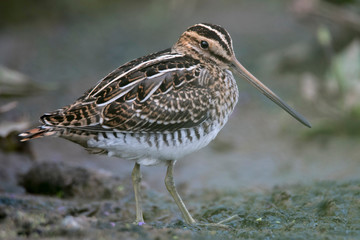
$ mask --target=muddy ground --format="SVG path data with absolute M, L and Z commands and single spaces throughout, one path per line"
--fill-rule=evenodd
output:
M 360 181 L 337 182 L 333 181 L 316 182 L 310 185 L 299 184 L 276 187 L 267 190 L 259 191 L 242 190 L 234 191 L 207 189 L 185 197 L 191 213 L 201 223 L 217 222 L 230 216 L 237 215 L 234 219 L 227 224 L 228 228 L 199 227 L 186 225 L 180 218 L 178 211 L 170 197 L 145 188 L 144 195 L 144 217 L 147 224 L 140 226 L 131 223 L 135 214 L 133 197 L 129 190 L 120 183 L 113 191 L 120 191 L 121 198 L 113 198 L 94 200 L 79 198 L 73 199 L 4 193 L 0 194 L 0 239 L 21 239 L 25 238 L 38 239 L 208 239 L 358 239 L 360 235 Z
M 277 186 L 267 190 L 224 190 L 204 189 L 185 196 L 188 206 L 195 219 L 202 223 L 218 222 L 231 216 L 235 216 L 233 220 L 227 223 L 227 228 L 220 228 L 186 225 L 180 217 L 178 210 L 170 197 L 152 190 L 143 185 L 145 225 L 141 226 L 131 223 L 135 216 L 133 195 L 130 181 L 101 172 L 78 167 L 69 166 L 62 163 L 43 163 L 34 165 L 28 172 L 19 176 L 19 183 L 29 194 L 17 194 L 1 193 L 0 198 L 0 239 L 38 238 L 43 239 L 197 239 L 235 239 L 239 238 L 264 239 L 357 239 L 360 235 L 360 181 L 329 181 L 315 182 L 309 185 L 303 184 Z M 186 188 L 180 187 L 181 193 L 187 192 Z

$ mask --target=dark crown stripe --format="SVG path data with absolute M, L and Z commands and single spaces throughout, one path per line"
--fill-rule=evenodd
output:
M 202 23 L 202 25 L 205 25 L 210 27 L 213 28 L 218 31 L 224 35 L 226 40 L 229 44 L 229 48 L 230 46 L 231 48 L 232 42 L 231 38 L 228 32 L 222 27 L 217 25 L 206 23 Z
M 207 38 L 212 39 L 220 43 L 220 44 L 230 57 L 231 54 L 231 51 L 229 47 L 230 45 L 231 47 L 231 40 L 227 43 L 223 41 L 221 37 L 219 36 L 217 32 L 206 27 L 200 25 L 196 25 L 191 27 L 186 31 L 193 32 L 195 32 L 201 36 L 203 36 Z M 225 39 L 228 40 L 228 39 L 225 34 Z M 209 26 L 210 28 L 212 27 L 210 26 Z M 221 33 L 223 34 L 222 31 Z

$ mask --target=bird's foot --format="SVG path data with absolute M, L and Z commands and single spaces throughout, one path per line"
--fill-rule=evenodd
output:
M 133 223 L 133 224 L 138 226 L 142 226 L 146 224 L 143 219 L 141 220 L 135 220 Z
M 225 225 L 226 224 L 216 223 L 196 223 L 195 226 L 201 227 L 205 227 L 216 228 L 229 229 L 229 226 Z
M 229 226 L 225 224 L 234 220 L 240 217 L 238 215 L 234 215 L 232 216 L 227 218 L 217 223 L 195 223 L 196 226 L 203 227 L 221 228 L 225 229 L 229 229 Z

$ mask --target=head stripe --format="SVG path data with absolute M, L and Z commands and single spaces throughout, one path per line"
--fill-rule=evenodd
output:
M 219 32 L 219 36 L 220 35 L 223 37 L 225 37 L 224 42 L 228 43 L 230 50 L 232 45 L 232 40 L 228 32 L 222 27 L 217 25 L 206 23 L 202 23 L 198 25 L 207 26 L 213 28 L 213 30 L 215 30 Z
M 220 43 L 220 44 L 227 53 L 228 55 L 232 55 L 231 46 L 231 40 L 232 39 L 222 33 L 226 30 L 221 30 L 221 32 L 216 29 L 212 27 L 214 25 L 197 24 L 186 30 L 195 32 L 201 36 L 212 39 Z M 228 41 L 230 38 L 230 42 Z

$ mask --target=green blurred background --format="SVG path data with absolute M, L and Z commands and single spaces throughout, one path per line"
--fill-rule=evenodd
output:
M 19 144 L 16 136 L 18 132 L 37 125 L 38 118 L 44 113 L 69 104 L 113 69 L 132 59 L 170 47 L 187 27 L 199 22 L 207 22 L 222 25 L 231 33 L 237 57 L 250 71 L 308 119 L 313 125 L 313 129 L 308 129 L 298 123 L 242 80 L 238 79 L 240 99 L 235 111 L 224 129 L 210 146 L 179 161 L 175 175 L 177 182 L 191 189 L 208 188 L 265 188 L 280 184 L 307 182 L 315 180 L 342 180 L 359 178 L 360 169 L 360 151 L 359 144 L 360 122 L 360 45 L 359 41 L 360 23 L 360 2 L 355 0 L 349 1 L 276 0 L 271 1 L 249 0 L 228 0 L 224 1 L 186 0 L 119 1 L 83 0 L 1 1 L 0 13 L 0 192 L 24 192 L 16 183 L 17 174 L 25 172 L 35 162 L 63 162 L 95 169 L 102 169 L 119 176 L 129 176 L 134 163 L 119 159 L 90 155 L 78 146 L 62 139 L 50 138 L 39 139 L 25 144 Z M 166 191 L 163 185 L 165 166 L 144 168 L 144 180 L 153 188 L 159 191 Z

